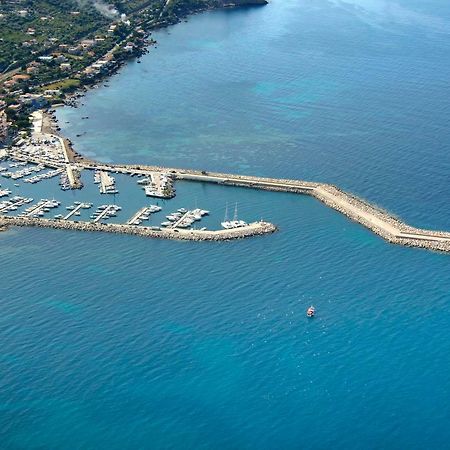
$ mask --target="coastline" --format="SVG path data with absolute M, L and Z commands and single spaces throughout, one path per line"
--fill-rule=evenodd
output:
M 65 98 L 62 103 L 50 105 L 54 108 L 65 106 L 77 107 L 77 101 L 81 99 L 90 90 L 100 88 L 100 84 L 114 75 L 124 66 L 129 62 L 142 56 L 150 52 L 149 48 L 155 46 L 159 43 L 152 38 L 148 40 L 153 32 L 172 26 L 187 20 L 190 16 L 216 10 L 228 9 L 252 8 L 265 6 L 270 3 L 266 0 L 236 0 L 228 2 L 222 0 L 222 3 L 214 5 L 209 4 L 188 8 L 174 18 L 174 20 L 166 20 L 167 18 L 160 21 L 165 10 L 163 10 L 159 19 L 147 29 L 145 31 L 143 42 L 146 44 L 138 48 L 138 52 L 125 59 L 116 60 L 114 65 L 105 72 L 98 75 L 92 83 L 86 83 L 78 87 L 72 93 L 67 93 Z M 99 59 L 104 59 L 108 54 L 114 50 L 113 48 Z

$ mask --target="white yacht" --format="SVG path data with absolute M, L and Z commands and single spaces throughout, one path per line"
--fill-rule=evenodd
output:
M 244 227 L 248 225 L 245 221 L 241 220 L 238 220 L 237 213 L 237 202 L 235 208 L 234 216 L 233 220 L 228 220 L 228 208 L 226 208 L 225 218 L 223 222 L 221 223 L 222 227 L 226 229 L 230 229 Z

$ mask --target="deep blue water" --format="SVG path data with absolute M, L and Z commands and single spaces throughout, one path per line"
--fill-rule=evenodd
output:
M 239 201 L 240 216 L 247 220 L 263 217 L 280 225 L 280 231 L 272 236 L 218 244 L 156 241 L 133 237 L 19 228 L 0 234 L 1 269 L 0 298 L 0 449 L 244 448 L 447 448 L 449 439 L 450 259 L 447 255 L 393 246 L 308 197 L 180 182 L 175 199 L 163 205 L 169 210 L 194 204 L 211 210 L 210 226 L 221 220 L 225 203 Z M 60 110 L 61 124 L 80 150 L 104 160 L 131 161 L 309 179 L 336 183 L 388 208 L 415 225 L 450 229 L 450 130 L 450 11 L 445 1 L 332 1 L 274 0 L 265 8 L 207 13 L 157 34 L 158 46 L 142 59 L 142 64 L 131 63 L 109 81 L 109 87 L 89 92 L 81 108 Z M 50 180 L 46 191 L 66 202 L 96 195 L 94 186 L 77 193 L 60 193 Z M 142 194 L 133 186 L 122 186 L 117 202 L 135 209 Z M 304 311 L 313 302 L 318 310 L 317 318 L 307 321 Z M 41 185 L 34 187 L 37 197 L 45 195 Z

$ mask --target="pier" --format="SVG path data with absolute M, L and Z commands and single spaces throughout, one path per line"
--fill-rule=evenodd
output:
M 149 209 L 148 207 L 144 207 L 140 209 L 125 223 L 128 225 L 135 225 L 139 223 L 143 214 L 144 216 L 147 212 L 148 214 Z
M 115 186 L 115 179 L 111 176 L 105 171 L 100 171 L 99 173 L 100 183 L 99 190 L 100 188 L 100 193 L 103 194 L 113 193 L 113 194 L 117 193 Z
M 115 214 L 117 207 L 116 205 L 107 205 L 95 219 L 93 219 L 93 223 L 98 223 L 102 220 L 110 217 L 112 214 L 113 213 Z
M 86 209 L 91 207 L 91 204 L 85 203 L 81 203 L 78 205 L 66 215 L 61 219 L 65 220 L 69 220 L 72 216 L 77 215 L 76 213 L 80 211 L 82 209 Z
M 17 199 L 13 199 L 8 201 L 4 201 L 0 207 L 0 214 L 9 211 L 13 208 L 17 209 L 19 207 L 23 205 L 27 202 L 25 198 L 19 198 Z

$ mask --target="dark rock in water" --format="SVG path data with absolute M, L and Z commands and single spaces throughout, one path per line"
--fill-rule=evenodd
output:
M 269 4 L 267 0 L 223 0 L 223 6 L 226 7 L 251 6 L 264 5 L 265 5 Z

